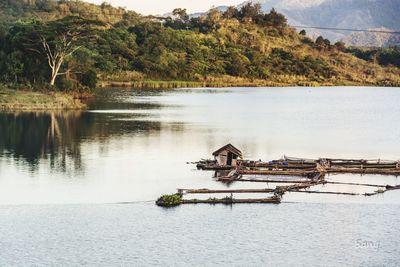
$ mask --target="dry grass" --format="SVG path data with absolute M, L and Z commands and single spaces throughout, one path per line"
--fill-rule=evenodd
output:
M 50 110 L 73 109 L 83 109 L 87 106 L 80 101 L 81 100 L 76 99 L 71 95 L 63 93 L 44 93 L 28 91 L 24 91 L 7 89 L 0 89 L 0 110 L 11 110 L 9 111 L 18 110 Z

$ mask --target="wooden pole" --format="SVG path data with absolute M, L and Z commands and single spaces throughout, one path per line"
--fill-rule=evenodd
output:
M 330 184 L 347 185 L 363 186 L 374 187 L 381 187 L 385 188 L 387 186 L 385 185 L 368 184 L 358 183 L 351 183 L 341 182 L 337 182 L 325 181 L 324 184 Z
M 298 171 L 294 171 L 274 170 L 240 170 L 239 172 L 240 174 L 257 175 L 273 175 L 292 176 L 308 176 L 316 173 L 316 170 L 314 169 L 310 169 L 312 170 L 304 171 L 305 170 Z
M 338 192 L 329 192 L 325 191 L 327 192 L 321 191 L 303 191 L 293 190 L 289 190 L 289 192 L 302 193 L 308 193 L 312 194 L 310 193 L 319 194 L 329 194 L 346 195 L 351 195 L 353 196 L 358 195 L 362 195 L 360 194 L 354 193 Z
M 251 182 L 274 183 L 306 183 L 310 181 L 304 180 L 286 180 L 288 181 L 283 180 L 279 180 L 261 179 L 245 179 L 241 178 L 234 181 L 245 182 Z
M 178 189 L 179 192 L 183 192 L 183 194 L 205 194 L 224 193 L 271 193 L 275 192 L 275 189 L 226 189 L 220 190 L 200 189 Z
M 279 197 L 273 197 L 269 198 L 257 199 L 235 199 L 231 198 L 219 199 L 214 199 L 200 200 L 196 199 L 182 200 L 182 204 L 224 204 L 228 205 L 235 204 L 241 204 L 258 203 L 260 204 L 264 203 L 279 204 L 281 201 Z

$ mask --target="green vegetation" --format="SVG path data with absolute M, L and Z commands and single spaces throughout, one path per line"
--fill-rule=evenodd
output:
M 28 110 L 69 109 L 82 109 L 86 107 L 86 105 L 82 104 L 80 100 L 74 98 L 74 95 L 60 92 L 46 93 L 27 91 L 4 89 L 0 89 L 0 110 Z
M 59 109 L 82 109 L 87 107 L 83 104 L 71 94 L 61 93 L 63 92 L 46 93 L 27 91 L 4 89 L 0 89 L 0 111 L 15 110 L 45 110 L 52 109 L 52 110 Z
M 380 48 L 362 48 L 352 47 L 354 48 L 349 48 L 348 51 L 357 57 L 367 61 L 377 63 L 384 66 L 395 67 L 400 68 L 400 47 Z
M 157 205 L 159 206 L 168 207 L 172 207 L 177 206 L 182 204 L 182 196 L 178 194 L 175 194 L 171 195 L 164 195 L 159 198 L 156 202 Z
M 379 194 L 384 193 L 385 193 L 386 190 L 383 188 L 378 188 L 378 190 L 374 191 Z
M 28 88 L 32 90 L 42 90 L 72 92 L 87 92 L 96 87 L 120 86 L 162 88 L 216 86 L 284 86 L 291 85 L 308 86 L 331 85 L 367 85 L 400 86 L 400 71 L 394 58 L 398 58 L 398 53 L 385 53 L 378 57 L 383 60 L 373 61 L 345 48 L 343 43 L 332 44 L 326 39 L 319 37 L 314 41 L 305 36 L 305 32 L 298 33 L 287 25 L 286 18 L 274 10 L 264 14 L 259 4 L 246 4 L 240 8 L 230 7 L 224 12 L 214 9 L 199 17 L 190 18 L 184 9 L 175 9 L 170 17 L 145 16 L 106 4 L 96 5 L 79 1 L 25 0 L 0 0 L 0 83 L 9 88 Z
M 232 204 L 233 200 L 233 196 L 226 196 L 222 198 L 219 198 L 211 197 L 206 200 L 211 203 L 221 202 L 225 202 L 227 204 Z
M 91 26 L 100 24 L 98 22 L 86 20 L 78 17 L 66 17 L 59 20 L 47 22 L 42 22 L 37 20 L 21 21 L 17 22 L 10 27 L 2 40 L 0 48 L 0 72 L 2 75 L 2 81 L 6 83 L 22 84 L 34 88 L 46 87 L 50 89 L 56 87 L 68 90 L 75 90 L 88 88 L 96 86 L 96 72 L 90 64 L 90 59 L 78 52 L 92 36 Z

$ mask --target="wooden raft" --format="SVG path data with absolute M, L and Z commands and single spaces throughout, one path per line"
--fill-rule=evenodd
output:
M 217 180 L 223 183 L 228 184 L 236 182 L 244 182 L 265 183 L 288 184 L 274 188 L 242 189 L 178 189 L 177 194 L 173 195 L 176 200 L 173 206 L 183 204 L 224 204 L 271 203 L 276 204 L 280 203 L 283 195 L 289 192 L 316 194 L 328 194 L 358 196 L 371 196 L 384 193 L 387 191 L 400 189 L 400 185 L 393 185 L 373 184 L 327 181 L 325 179 L 325 174 L 338 174 L 342 173 L 357 174 L 370 174 L 400 176 L 400 161 L 351 159 L 332 159 L 328 158 L 312 159 L 295 158 L 286 156 L 282 159 L 267 162 L 244 160 L 237 160 L 237 166 L 219 166 L 217 162 L 213 160 L 204 160 L 195 163 L 198 169 L 218 172 L 223 171 L 229 172 L 227 175 L 218 177 Z M 310 190 L 313 186 L 330 184 L 373 187 L 378 189 L 372 193 L 366 193 L 362 194 L 347 192 L 334 192 Z M 184 196 L 194 194 L 229 194 L 231 195 L 223 198 L 193 199 L 183 199 Z M 233 198 L 233 194 L 269 194 L 269 197 L 256 199 L 237 199 Z M 160 198 L 157 202 L 157 205 L 164 206 L 171 206 Z M 244 178 L 244 176 L 257 176 L 268 177 L 267 179 L 251 178 Z M 284 178 L 272 178 L 270 177 L 292 177 L 292 179 Z

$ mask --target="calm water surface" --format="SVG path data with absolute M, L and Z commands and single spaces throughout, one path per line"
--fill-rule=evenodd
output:
M 400 191 L 394 191 L 370 198 L 341 196 L 288 194 L 281 205 L 185 206 L 172 209 L 160 209 L 152 203 L 161 194 L 175 192 L 176 188 L 225 188 L 213 179 L 213 173 L 200 171 L 185 163 L 211 157 L 211 152 L 229 142 L 242 149 L 246 158 L 267 160 L 279 158 L 285 155 L 313 158 L 324 157 L 347 157 L 379 159 L 400 159 L 400 88 L 259 88 L 152 90 L 102 90 L 86 112 L 22 113 L 0 113 L 0 266 L 75 265 L 109 266 L 122 265 L 207 265 L 264 266 L 269 265 L 294 266 L 397 266 L 400 261 Z M 395 177 L 347 175 L 335 175 L 327 178 L 336 181 L 353 181 L 380 184 L 400 184 L 400 180 Z M 318 190 L 368 193 L 374 189 L 348 186 L 321 186 Z M 235 183 L 231 188 L 267 188 L 276 185 Z

